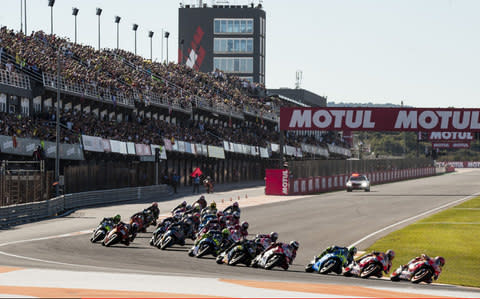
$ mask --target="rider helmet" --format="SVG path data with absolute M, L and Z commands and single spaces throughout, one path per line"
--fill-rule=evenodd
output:
M 441 267 L 443 267 L 445 263 L 445 259 L 443 257 L 439 256 L 437 256 L 436 258 L 435 256 L 434 262 L 435 260 L 435 264 Z
M 291 245 L 296 251 L 299 247 L 299 245 L 298 241 L 291 241 L 290 243 L 290 247 Z
M 222 211 L 218 211 L 216 214 L 217 218 L 219 218 L 225 215 L 224 214 Z
M 226 224 L 226 217 L 224 216 L 222 216 L 218 218 L 219 223 L 222 224 Z
M 234 202 L 233 205 L 233 207 L 238 208 L 239 206 L 238 202 Z
M 157 202 L 153 202 L 151 206 L 154 207 L 158 207 L 158 203 Z
M 236 211 L 232 214 L 233 216 L 233 218 L 238 219 L 240 219 L 240 213 L 237 211 Z
M 357 252 L 357 248 L 354 246 L 353 246 L 349 248 L 349 253 L 352 257 L 353 258 Z
M 243 223 L 242 221 L 241 227 L 243 230 L 247 230 L 249 226 L 248 222 L 244 221 Z
M 387 249 L 386 255 L 390 258 L 388 259 L 393 260 L 395 256 L 395 252 L 394 251 L 389 249 L 388 251 Z
M 118 214 L 113 217 L 113 221 L 116 225 L 117 224 L 120 222 L 121 218 L 122 217 Z
M 273 243 L 275 243 L 277 241 L 278 237 L 278 233 L 276 232 L 271 232 L 270 234 L 270 238 Z
M 194 213 L 192 216 L 192 220 L 196 223 L 198 223 L 200 220 L 201 215 L 198 213 Z
M 187 202 L 185 201 L 184 200 L 181 204 L 181 206 L 186 207 L 187 206 Z
M 186 208 L 187 212 L 189 209 L 190 211 L 192 207 L 190 206 L 192 205 L 187 205 Z
M 225 237 L 230 235 L 230 230 L 226 228 L 222 230 L 222 235 Z
M 216 204 L 217 203 L 213 202 L 210 204 L 210 208 L 212 209 L 216 209 Z

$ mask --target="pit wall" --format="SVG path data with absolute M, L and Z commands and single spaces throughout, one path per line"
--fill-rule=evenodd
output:
M 348 180 L 349 174 L 344 174 L 340 175 L 326 176 L 295 179 L 290 179 L 288 183 L 289 185 L 289 190 L 288 194 L 282 194 L 285 195 L 297 195 L 312 194 L 340 190 L 344 190 L 346 181 Z M 364 173 L 370 181 L 372 185 L 399 181 L 436 175 L 436 171 L 435 167 L 426 167 L 422 168 L 406 169 L 370 172 Z M 268 179 L 266 184 L 269 184 Z M 266 189 L 268 191 L 268 185 Z

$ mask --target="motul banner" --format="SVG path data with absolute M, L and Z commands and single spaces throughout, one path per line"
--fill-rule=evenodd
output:
M 432 142 L 432 148 L 444 148 L 459 149 L 470 148 L 470 142 Z
M 265 184 L 266 182 L 265 195 L 289 195 L 289 169 L 266 169 Z
M 429 136 L 429 140 L 432 141 L 443 141 L 441 142 L 448 141 L 470 141 L 474 139 L 474 134 L 471 133 L 473 132 L 430 132 Z
M 480 109 L 419 108 L 302 108 L 282 107 L 280 113 L 280 130 L 332 130 L 375 131 L 407 131 L 438 132 L 456 132 L 461 131 L 480 132 Z

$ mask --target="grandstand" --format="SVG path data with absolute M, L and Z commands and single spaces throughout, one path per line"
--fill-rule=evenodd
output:
M 75 44 L 64 38 L 38 31 L 28 35 L 3 27 L 0 31 L 0 159 L 31 159 L 35 145 L 42 145 L 46 159 L 53 158 L 56 151 L 50 147 L 55 140 L 55 102 L 57 88 L 61 90 L 61 150 L 62 167 L 70 165 L 93 164 L 97 161 L 151 161 L 155 147 L 162 146 L 162 174 L 175 171 L 181 175 L 183 184 L 189 184 L 188 174 L 194 166 L 203 166 L 219 183 L 239 179 L 262 179 L 264 167 L 271 167 L 279 157 L 279 132 L 278 127 L 279 107 L 296 105 L 277 96 L 269 97 L 263 87 L 217 70 L 211 73 L 201 73 L 185 65 L 157 63 L 123 50 L 104 49 L 99 51 L 90 46 Z M 351 154 L 340 136 L 332 132 L 315 132 L 304 135 L 290 132 L 286 135 L 284 152 L 289 159 L 308 159 L 347 158 Z M 58 57 L 60 60 L 60 82 L 56 76 Z

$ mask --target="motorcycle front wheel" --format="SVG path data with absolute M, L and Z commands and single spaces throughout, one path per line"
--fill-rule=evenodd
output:
M 367 278 L 371 276 L 379 271 L 381 271 L 381 268 L 379 264 L 372 263 L 372 264 L 367 265 L 367 267 L 361 272 L 360 277 L 363 278 Z
M 309 264 L 305 267 L 305 271 L 308 273 L 312 273 L 314 271 L 313 266 L 313 264 Z
M 245 254 L 241 252 L 239 253 L 234 255 L 231 260 L 230 260 L 228 264 L 232 266 L 234 266 L 241 262 L 243 259 L 245 255 Z
M 331 259 L 330 259 L 323 265 L 319 271 L 320 274 L 327 274 L 331 272 L 335 267 L 336 265 L 336 261 Z
M 92 243 L 94 243 L 101 240 L 105 237 L 105 235 L 104 231 L 100 230 L 98 230 L 98 232 L 97 230 L 91 240 Z
M 203 257 L 203 256 L 208 254 L 210 251 L 210 247 L 212 247 L 208 244 L 203 244 L 201 248 L 200 248 L 196 257 L 199 258 Z
M 280 256 L 276 255 L 272 257 L 266 262 L 265 267 L 266 270 L 270 270 L 279 264 L 280 260 Z
M 174 240 L 173 238 L 169 236 L 170 237 L 166 237 L 168 238 L 162 242 L 160 249 L 163 250 L 164 250 L 169 247 L 173 245 Z
M 119 241 L 120 240 L 116 240 L 120 238 L 120 237 L 117 233 L 113 234 L 109 240 L 105 243 L 105 246 L 108 247 L 112 245 L 113 245 Z
M 413 283 L 419 283 L 423 281 L 427 282 L 428 281 L 430 280 L 432 275 L 432 271 L 430 269 L 424 268 L 422 268 L 413 274 L 411 281 Z

